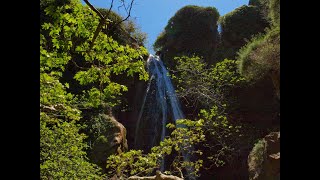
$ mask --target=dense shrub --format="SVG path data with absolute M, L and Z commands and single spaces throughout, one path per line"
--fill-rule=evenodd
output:
M 218 34 L 217 29 L 217 23 L 219 16 L 217 9 L 213 7 L 202 7 L 190 5 L 184 7 L 177 11 L 175 15 L 169 20 L 167 25 L 164 30 L 159 36 L 154 44 L 155 50 L 160 50 L 164 53 L 163 60 L 168 67 L 173 69 L 176 63 L 173 58 L 180 55 L 191 55 L 195 53 L 200 56 L 203 56 L 206 62 L 209 63 L 212 57 L 212 55 L 217 43 L 217 38 Z
M 271 30 L 269 30 L 267 34 L 258 36 L 252 39 L 246 46 L 242 47 L 238 54 L 238 59 L 240 62 L 240 72 L 250 80 L 255 79 L 259 79 L 265 76 L 265 75 L 269 75 L 273 71 L 277 72 L 280 71 L 280 28 L 278 27 Z
M 179 57 L 174 57 L 177 62 L 177 70 L 173 77 L 174 82 L 177 87 L 176 89 L 178 97 L 182 100 L 182 103 L 185 109 L 185 113 L 191 118 L 198 114 L 200 109 L 209 109 L 214 104 L 220 107 L 227 102 L 228 92 L 233 88 L 241 85 L 244 81 L 243 77 L 239 73 L 237 67 L 238 66 L 236 61 L 227 59 L 212 66 L 207 66 L 203 59 L 196 56 L 186 57 L 188 56 L 183 56 Z
M 226 54 L 228 58 L 234 59 L 237 51 L 244 45 L 245 45 L 247 40 L 251 39 L 252 35 L 258 34 L 264 32 L 264 29 L 268 26 L 268 22 L 264 19 L 259 10 L 256 6 L 248 6 L 244 5 L 223 16 L 219 20 L 221 27 L 221 45 L 224 51 L 231 51 L 231 53 Z

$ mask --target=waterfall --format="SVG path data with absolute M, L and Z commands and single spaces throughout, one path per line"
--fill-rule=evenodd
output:
M 169 75 L 163 63 L 158 56 L 154 56 L 150 54 L 147 61 L 147 65 L 150 77 L 145 95 L 139 115 L 136 127 L 135 140 L 135 145 L 136 149 L 142 149 L 147 150 L 156 145 L 165 138 L 166 134 L 166 124 L 170 122 L 174 124 L 177 119 L 183 119 L 184 115 L 182 111 Z
M 158 145 L 160 141 L 163 141 L 166 135 L 169 135 L 166 129 L 166 124 L 171 123 L 175 123 L 177 119 L 184 119 L 185 117 L 182 111 L 168 72 L 163 63 L 158 56 L 154 56 L 150 54 L 147 62 L 147 66 L 149 73 L 150 78 L 148 84 L 139 115 L 136 126 L 135 137 L 135 149 L 141 149 L 145 152 L 149 152 L 152 147 Z M 189 160 L 188 156 L 184 152 L 184 160 Z M 161 171 L 165 170 L 164 169 L 164 162 L 162 162 L 161 167 Z

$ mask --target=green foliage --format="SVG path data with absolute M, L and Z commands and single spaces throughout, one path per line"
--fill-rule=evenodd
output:
M 153 147 L 150 153 L 146 154 L 139 150 L 131 150 L 128 152 L 118 155 L 111 155 L 107 161 L 108 177 L 112 177 L 116 175 L 123 178 L 127 178 L 134 175 L 145 176 L 160 168 L 161 162 L 165 156 L 173 154 L 175 155 L 169 170 L 165 171 L 166 174 L 172 174 L 180 177 L 183 169 L 190 170 L 183 177 L 190 176 L 196 177 L 200 175 L 199 172 L 204 162 L 210 167 L 214 166 L 218 167 L 224 165 L 227 161 L 231 159 L 243 141 L 240 141 L 242 136 L 243 136 L 241 126 L 235 125 L 228 121 L 224 112 L 220 110 L 217 106 L 213 106 L 210 110 L 201 110 L 200 119 L 193 121 L 185 119 L 177 120 L 177 125 L 172 124 L 168 124 L 167 127 L 174 130 L 169 137 L 165 138 L 158 146 Z M 194 160 L 186 159 L 183 156 L 189 153 L 189 157 L 193 157 Z M 202 149 L 207 149 L 205 154 L 203 153 Z
M 221 45 L 224 51 L 231 51 L 225 54 L 224 58 L 235 58 L 236 53 L 239 48 L 245 45 L 246 41 L 250 39 L 254 35 L 263 32 L 266 27 L 268 27 L 268 22 L 263 17 L 260 12 L 258 7 L 254 6 L 248 6 L 244 5 L 229 13 L 221 17 L 220 17 L 219 21 L 221 25 Z
M 144 45 L 146 42 L 147 38 L 147 34 L 142 32 L 140 28 L 135 21 L 129 20 L 130 21 L 125 21 L 124 24 L 124 30 L 132 37 L 136 40 L 137 40 L 138 45 Z
M 219 16 L 217 9 L 213 7 L 202 7 L 191 5 L 184 7 L 177 11 L 175 15 L 169 20 L 167 25 L 164 30 L 157 39 L 154 44 L 154 50 L 161 50 L 164 54 L 163 60 L 168 67 L 174 69 L 175 62 L 172 61 L 175 56 L 190 55 L 194 53 L 198 54 L 199 56 L 203 56 L 207 63 L 211 60 L 213 50 L 214 50 L 217 43 L 217 38 L 218 34 L 217 29 L 217 23 Z
M 125 21 L 121 23 L 120 23 L 124 18 L 115 12 L 113 11 L 108 12 L 110 11 L 108 9 L 98 8 L 96 9 L 103 15 L 107 17 L 111 21 L 107 27 L 108 28 L 103 30 L 103 32 L 109 36 L 110 36 L 121 45 L 125 45 L 127 44 L 131 45 L 135 43 L 136 43 L 141 46 L 145 43 L 147 37 L 146 33 L 143 33 L 134 21 L 130 20 Z M 135 39 L 133 42 L 130 36 Z
M 277 26 L 281 25 L 280 24 L 280 0 L 250 0 L 248 5 L 252 5 L 257 7 L 265 19 L 272 23 L 272 25 Z
M 199 57 L 195 56 L 187 57 L 186 55 L 181 57 L 175 57 L 175 60 L 178 62 L 177 67 L 177 71 L 173 77 L 173 79 L 177 87 L 176 90 L 178 96 L 182 99 L 188 99 L 192 104 L 191 109 L 208 109 L 214 104 L 221 106 L 226 103 L 225 98 L 231 88 L 239 86 L 244 82 L 244 78 L 240 76 L 239 72 L 237 70 L 237 61 L 225 59 L 224 61 L 220 62 L 213 66 L 209 67 L 204 62 L 204 60 Z
M 107 166 L 109 177 L 111 177 L 115 174 L 122 177 L 128 177 L 132 175 L 141 174 L 147 174 L 152 172 L 155 167 L 157 167 L 160 162 L 158 160 L 159 157 L 156 157 L 155 154 L 151 154 L 144 155 L 141 150 L 130 150 L 129 152 L 123 153 L 119 155 L 112 155 L 108 158 L 107 162 Z
M 41 54 L 41 64 L 43 67 L 45 62 L 47 66 L 45 70 L 52 70 L 52 68 L 59 68 L 63 71 L 66 64 L 70 61 L 74 61 L 74 57 L 77 55 L 83 56 L 86 63 L 91 64 L 90 68 L 84 68 L 76 73 L 74 78 L 79 81 L 81 85 L 98 84 L 98 87 L 93 87 L 83 93 L 88 102 L 81 104 L 85 107 L 89 106 L 96 107 L 105 101 L 111 107 L 116 104 L 108 102 L 128 89 L 125 86 L 111 81 L 109 76 L 124 74 L 128 76 L 132 76 L 136 73 L 140 74 L 140 79 L 147 80 L 148 75 L 143 66 L 142 56 L 147 55 L 147 50 L 142 47 L 136 50 L 127 45 L 120 45 L 110 37 L 100 32 L 91 50 L 89 50 L 89 45 L 100 19 L 89 9 L 74 1 L 74 4 L 62 6 L 57 8 L 50 6 L 44 10 L 52 19 L 53 23 L 44 23 L 41 28 L 49 33 L 49 38 L 46 39 L 42 38 L 40 50 Z
M 249 3 L 247 4 L 254 6 L 256 6 L 258 9 L 260 13 L 263 17 L 265 20 L 270 21 L 270 17 L 268 17 L 269 12 L 269 8 L 270 0 L 249 0 Z
M 262 163 L 264 159 L 264 154 L 266 150 L 266 142 L 263 138 L 262 140 L 259 140 L 254 146 L 252 150 L 252 154 L 254 158 L 251 160 L 253 160 L 255 164 L 260 165 L 262 165 Z
M 241 126 L 233 124 L 227 119 L 226 114 L 222 109 L 214 105 L 208 110 L 204 110 L 204 109 L 200 111 L 200 119 L 204 122 L 202 128 L 206 136 L 206 141 L 202 143 L 202 148 L 207 149 L 205 156 L 208 164 L 211 166 L 213 165 L 217 167 L 222 166 L 232 157 L 237 149 L 239 144 L 241 143 L 239 138 L 242 136 L 241 131 Z
M 248 5 L 256 6 L 260 5 L 261 1 L 262 0 L 249 0 Z
M 167 127 L 173 129 L 174 129 L 170 136 L 164 139 L 164 141 L 160 142 L 160 145 L 152 148 L 150 153 L 145 154 L 140 150 L 131 150 L 125 153 L 118 155 L 112 155 L 108 158 L 107 162 L 108 176 L 112 178 L 115 174 L 116 176 L 126 178 L 133 175 L 137 175 L 144 176 L 153 172 L 157 169 L 160 169 L 161 162 L 167 154 L 177 153 L 176 154 L 173 161 L 171 165 L 171 169 L 164 173 L 180 176 L 184 168 L 193 170 L 187 176 L 197 176 L 200 169 L 203 161 L 200 159 L 193 161 L 187 160 L 183 158 L 183 155 L 189 153 L 190 155 L 197 154 L 202 154 L 201 150 L 195 150 L 191 148 L 191 147 L 204 141 L 205 139 L 202 128 L 203 122 L 202 120 L 197 121 L 193 121 L 182 119 L 177 121 L 177 127 L 173 124 L 168 124 Z
M 267 143 L 264 138 L 263 140 L 259 140 L 254 146 L 251 152 L 250 153 L 248 161 L 249 168 L 252 170 L 248 172 L 254 173 L 252 172 L 256 173 L 254 174 L 250 174 L 251 177 L 254 177 L 255 175 L 256 174 L 261 174 L 263 169 L 262 170 L 263 163 L 266 157 L 266 147 Z
M 239 65 L 240 71 L 248 80 L 252 80 L 256 81 L 262 78 L 266 75 L 270 75 L 270 71 L 280 71 L 280 27 L 276 27 L 268 31 L 265 35 L 261 35 L 253 38 L 248 44 L 240 49 L 238 53 L 238 59 L 240 63 Z
M 63 121 L 79 120 L 80 118 L 80 111 L 72 105 L 72 102 L 74 102 L 74 98 L 73 98 L 72 94 L 68 93 L 64 90 L 66 85 L 61 84 L 57 79 L 57 74 L 59 73 L 52 72 L 49 74 L 45 73 L 41 73 L 40 76 L 40 81 L 41 85 L 40 88 L 40 110 L 45 113 L 45 115 L 49 117 L 53 124 L 60 122 L 59 118 L 65 120 Z
M 82 123 L 85 125 L 84 130 L 87 130 L 86 134 L 89 136 L 88 139 L 90 141 L 89 144 L 93 144 L 96 139 L 101 138 L 102 135 L 108 134 L 109 130 L 115 126 L 111 121 L 111 117 L 105 114 L 98 113 L 96 112 L 90 113 L 91 112 L 86 112 L 86 115 L 80 120 L 85 122 Z M 95 115 L 96 113 L 98 114 L 96 115 Z
M 74 121 L 69 122 L 65 122 L 59 123 L 51 128 L 47 127 L 47 120 L 49 123 L 51 118 L 42 113 L 40 120 L 40 178 L 43 179 L 103 179 L 103 176 L 101 175 L 101 171 L 97 166 L 92 164 L 87 161 L 85 150 L 87 148 L 85 143 L 83 143 L 85 136 L 84 134 L 78 134 L 79 129 Z
M 113 154 L 117 154 L 124 151 L 127 151 L 128 147 L 127 146 L 126 134 L 126 130 L 119 127 L 116 120 L 111 116 L 107 115 L 100 111 L 95 112 L 91 112 L 85 111 L 85 116 L 81 120 L 81 122 L 85 127 L 80 130 L 84 131 L 88 136 L 87 142 L 91 146 L 88 150 L 89 157 L 91 161 L 98 165 L 105 171 L 106 161 L 109 156 Z M 115 142 L 116 139 L 119 139 L 119 142 Z
M 139 73 L 140 79 L 147 80 L 148 75 L 144 68 L 144 63 L 142 57 L 147 54 L 147 50 L 142 47 L 134 49 L 127 45 L 120 45 L 110 37 L 103 33 L 99 33 L 93 45 L 92 49 L 89 48 L 96 29 L 99 22 L 99 17 L 90 9 L 84 6 L 77 0 L 61 2 L 41 1 L 41 8 L 40 48 L 40 132 L 41 136 L 40 141 L 40 173 L 41 179 L 102 179 L 106 178 L 101 174 L 101 169 L 95 165 L 90 163 L 86 155 L 87 146 L 84 140 L 88 137 L 80 132 L 80 127 L 77 121 L 82 118 L 80 108 L 87 107 L 95 108 L 100 107 L 111 107 L 115 105 L 114 99 L 124 91 L 127 91 L 127 87 L 112 81 L 110 76 L 116 76 L 122 74 L 129 76 Z M 61 83 L 61 78 L 69 63 L 77 63 L 80 59 L 86 66 L 77 72 L 74 77 L 81 85 L 90 87 L 78 96 L 66 91 L 70 85 L 69 83 Z M 100 136 L 96 132 L 100 130 L 101 126 L 95 128 L 91 127 L 93 136 Z
M 68 4 L 72 1 L 70 0 L 40 0 L 40 7 L 45 7 L 51 5 L 58 6 L 56 7 L 61 6 L 67 4 Z
M 53 71 L 50 73 L 46 73 L 42 72 L 40 75 L 40 149 L 40 175 L 41 179 L 68 179 L 72 178 L 79 179 L 102 179 L 100 169 L 87 161 L 85 150 L 87 147 L 84 142 L 85 134 L 78 134 L 79 128 L 74 122 L 80 119 L 80 112 L 73 104 L 75 100 L 72 94 L 66 92 L 67 83 L 64 85 L 60 83 L 58 79 L 61 73 Z
M 280 26 L 280 0 L 271 0 L 270 3 L 269 7 L 270 9 L 269 16 L 271 19 L 274 26 Z
M 177 57 L 174 59 L 178 62 L 177 71 L 173 77 L 176 85 L 177 94 L 185 105 L 188 112 L 199 113 L 199 117 L 192 117 L 195 118 L 199 118 L 204 121 L 202 128 L 206 137 L 206 141 L 202 142 L 199 148 L 205 151 L 204 157 L 208 159 L 203 159 L 206 167 L 218 167 L 232 161 L 235 156 L 239 153 L 240 149 L 245 149 L 251 142 L 254 139 L 252 134 L 256 131 L 252 128 L 241 123 L 237 119 L 227 120 L 228 113 L 234 108 L 235 104 L 234 100 L 231 96 L 235 88 L 243 87 L 246 83 L 244 78 L 238 71 L 238 61 L 226 59 L 224 61 L 217 63 L 213 66 L 207 66 L 202 59 L 196 56 L 189 57 L 185 56 Z

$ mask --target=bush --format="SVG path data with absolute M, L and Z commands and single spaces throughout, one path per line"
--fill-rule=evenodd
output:
M 238 66 L 236 61 L 227 59 L 212 66 L 207 65 L 202 58 L 195 56 L 187 57 L 188 56 L 174 57 L 177 62 L 177 70 L 174 76 L 172 77 L 177 87 L 176 89 L 178 97 L 183 101 L 186 109 L 185 111 L 188 115 L 192 112 L 193 115 L 197 115 L 199 113 L 199 109 L 209 109 L 214 103 L 220 107 L 227 102 L 226 97 L 229 91 L 233 88 L 241 85 L 244 80 L 239 73 L 237 67 Z
M 248 44 L 240 49 L 238 53 L 238 59 L 240 63 L 240 73 L 245 76 L 249 80 L 257 80 L 262 78 L 267 75 L 270 75 L 270 72 L 273 71 L 277 72 L 280 71 L 280 28 L 278 27 L 268 31 L 266 35 L 262 35 L 254 37 Z
M 177 11 L 175 15 L 168 21 L 167 25 L 162 33 L 158 37 L 154 45 L 154 50 L 161 50 L 164 55 L 163 60 L 168 68 L 174 69 L 176 62 L 173 62 L 173 57 L 181 55 L 191 55 L 195 53 L 200 56 L 203 56 L 207 64 L 211 60 L 212 54 L 217 44 L 218 31 L 217 30 L 217 23 L 219 16 L 217 9 L 213 7 L 202 7 L 191 5 L 184 7 Z
M 249 173 L 250 179 L 254 179 L 255 175 L 256 177 L 259 176 L 262 172 L 262 166 L 265 159 L 266 153 L 266 142 L 263 138 L 262 140 L 259 140 L 254 146 L 252 150 L 249 155 L 248 162 L 249 169 L 250 175 Z
M 264 19 L 259 10 L 257 6 L 248 6 L 244 5 L 223 16 L 219 20 L 221 27 L 221 44 L 225 51 L 234 51 L 229 56 L 224 58 L 231 58 L 231 59 L 235 58 L 236 52 L 238 50 L 254 35 L 263 32 L 266 27 L 268 27 L 268 22 Z
M 278 26 L 279 24 L 280 26 L 280 0 L 249 0 L 249 5 L 252 5 L 257 7 L 265 19 L 272 23 L 272 25 Z
M 86 151 L 87 146 L 84 142 L 86 135 L 78 133 L 79 128 L 74 121 L 70 122 L 64 122 L 60 124 L 55 125 L 51 128 L 48 127 L 47 122 L 49 117 L 43 114 L 42 114 L 40 122 L 40 178 L 43 179 L 103 179 L 101 171 L 95 164 L 91 164 L 87 159 L 85 149 Z

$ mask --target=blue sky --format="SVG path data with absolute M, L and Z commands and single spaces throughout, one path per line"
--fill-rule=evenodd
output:
M 247 5 L 249 0 L 134 0 L 134 2 L 131 13 L 131 19 L 137 24 L 141 31 L 147 33 L 147 40 L 146 47 L 150 53 L 154 53 L 152 46 L 158 35 L 162 32 L 168 21 L 179 9 L 187 5 L 209 6 L 217 8 L 221 16 L 243 5 Z M 111 0 L 88 0 L 93 6 L 103 8 L 109 8 Z M 117 5 L 113 5 L 113 10 L 119 13 L 123 16 L 127 14 L 122 10 L 118 11 Z M 114 0 L 115 2 L 120 0 Z

